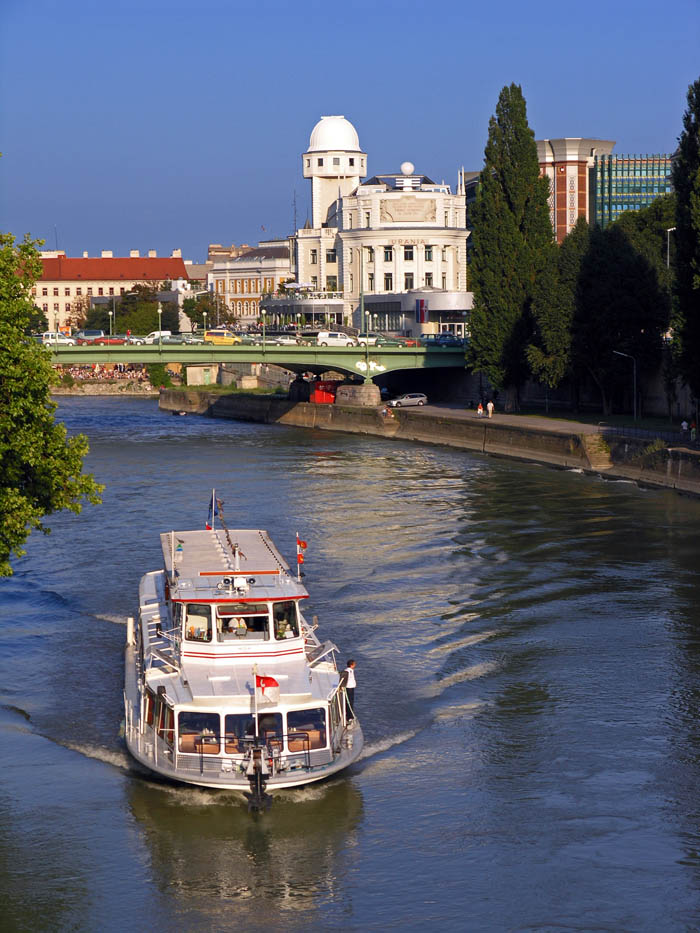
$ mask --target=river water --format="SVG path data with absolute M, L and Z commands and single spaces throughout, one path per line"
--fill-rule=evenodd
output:
M 538 930 L 697 930 L 700 916 L 700 503 L 668 493 L 438 447 L 160 413 L 153 399 L 61 399 L 59 412 L 71 432 L 84 431 L 92 444 L 87 466 L 106 486 L 103 506 L 51 518 L 51 536 L 34 535 L 14 577 L 0 582 L 0 748 L 0 883 L 3 930 Z M 265 527 L 291 561 L 296 530 L 308 541 L 306 580 L 323 635 L 357 660 L 357 704 L 368 746 L 350 772 L 325 784 L 277 795 L 271 812 L 252 818 L 236 794 L 185 788 L 150 780 L 132 770 L 120 734 L 125 618 L 134 613 L 139 575 L 160 565 L 159 531 L 204 527 L 211 487 L 217 487 L 232 527 Z

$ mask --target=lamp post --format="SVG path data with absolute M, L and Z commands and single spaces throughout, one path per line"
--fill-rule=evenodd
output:
M 112 316 L 114 327 L 114 333 L 116 334 L 117 331 L 116 326 L 116 311 L 115 298 L 116 297 L 112 296 Z
M 612 350 L 613 354 L 623 357 L 631 359 L 633 363 L 633 418 L 636 423 L 637 417 L 637 387 L 636 364 L 636 359 L 631 355 L 620 351 Z
M 668 269 L 670 266 L 670 233 L 675 231 L 677 227 L 666 228 L 667 240 L 667 260 L 666 264 Z
M 203 327 L 204 335 L 206 338 L 207 324 L 207 312 L 205 309 L 203 312 Z
M 162 308 L 159 302 L 157 311 L 158 317 L 158 334 L 159 352 L 162 352 Z
M 263 347 L 263 353 L 265 353 L 266 333 L 266 309 L 261 309 L 262 326 L 262 330 L 263 336 L 262 335 Z
M 363 248 L 361 245 L 359 249 L 360 267 L 359 274 L 360 284 L 360 319 L 361 325 L 364 329 L 366 335 L 364 344 L 365 354 L 365 375 L 364 380 L 365 384 L 371 384 L 372 381 L 369 375 L 370 370 L 369 365 L 369 329 L 367 326 L 367 319 L 365 310 L 364 297 L 363 260 Z
M 299 337 L 300 323 L 300 319 L 301 315 L 300 313 L 296 313 L 295 315 L 296 321 L 297 339 Z

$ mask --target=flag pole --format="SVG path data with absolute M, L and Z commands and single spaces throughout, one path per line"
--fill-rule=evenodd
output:
M 212 530 L 215 530 L 216 506 L 215 508 L 215 488 L 213 488 L 212 491 L 211 509 L 212 517 Z
M 254 704 L 254 722 L 256 745 L 259 736 L 258 721 L 257 684 L 257 664 L 253 664 Z

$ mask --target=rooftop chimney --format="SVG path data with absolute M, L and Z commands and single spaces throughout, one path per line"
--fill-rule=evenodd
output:
M 171 258 L 182 258 L 182 250 L 179 248 L 175 249 L 173 249 L 171 254 Z
M 139 258 L 140 256 L 140 251 L 136 249 L 132 249 L 129 254 L 131 258 Z
M 148 257 L 151 258 L 156 258 L 157 256 L 157 251 L 153 249 L 149 249 L 151 250 L 148 250 Z
M 85 258 L 89 258 L 89 255 L 87 250 L 85 250 L 82 255 L 84 259 Z
M 101 257 L 104 258 L 113 258 L 113 252 L 110 250 L 102 250 L 101 253 Z

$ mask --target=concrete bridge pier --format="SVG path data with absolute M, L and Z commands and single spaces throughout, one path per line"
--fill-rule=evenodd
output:
M 380 388 L 371 382 L 354 385 L 340 385 L 337 390 L 336 395 L 336 403 L 365 407 L 377 407 L 381 402 Z

